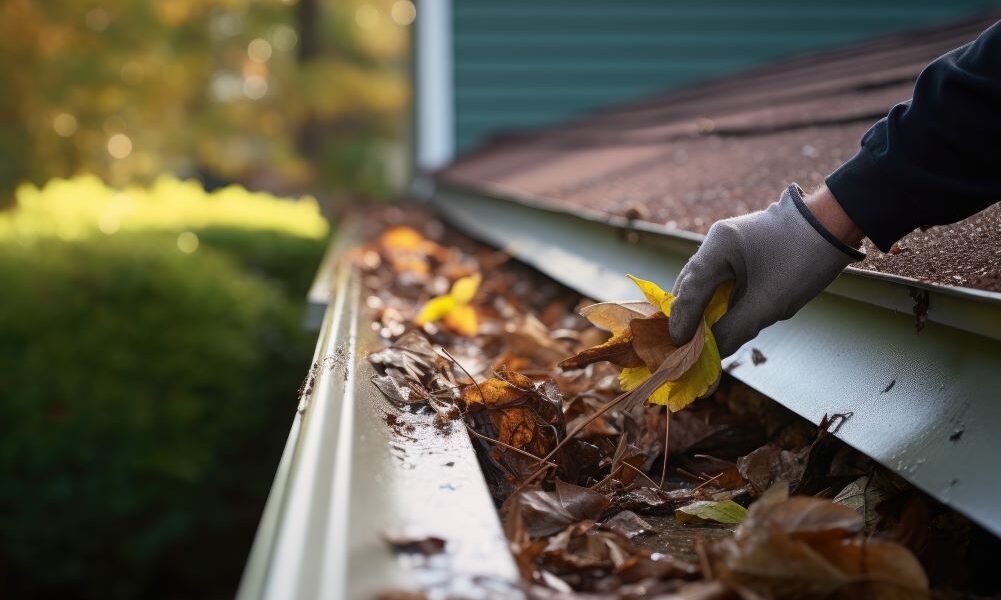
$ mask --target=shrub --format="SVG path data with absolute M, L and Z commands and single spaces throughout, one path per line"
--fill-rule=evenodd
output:
M 301 329 L 304 288 L 322 253 L 326 229 L 314 203 L 283 201 L 233 189 L 210 195 L 191 185 L 163 179 L 149 190 L 129 190 L 129 211 L 119 216 L 117 229 L 108 226 L 109 207 L 125 199 L 94 180 L 81 179 L 20 191 L 18 210 L 0 217 L 0 474 L 0 595 L 7 597 L 63 595 L 98 598 L 230 596 L 243 565 L 295 404 L 295 390 L 309 363 L 311 340 Z

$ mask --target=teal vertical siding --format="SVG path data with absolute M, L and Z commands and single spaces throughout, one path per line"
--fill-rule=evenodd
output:
M 453 23 L 456 141 L 458 151 L 471 149 L 493 133 L 554 123 L 565 118 L 657 91 L 727 74 L 793 55 L 837 47 L 889 32 L 944 23 L 1001 5 L 1001 0 L 692 0 L 453 0 Z

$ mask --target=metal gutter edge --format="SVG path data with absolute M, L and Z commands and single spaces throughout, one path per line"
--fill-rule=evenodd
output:
M 929 305 L 935 308 L 928 313 L 929 320 L 1001 340 L 1001 293 L 963 287 L 938 285 L 911 278 L 850 267 L 828 288 L 828 292 L 896 311 L 913 315 L 915 301 L 910 292 L 926 294 Z M 667 250 L 687 257 L 694 253 L 704 239 L 703 235 L 639 220 L 634 220 L 589 209 L 574 209 L 572 213 L 554 206 L 552 202 L 492 184 L 484 184 L 481 188 L 438 182 L 435 197 L 476 198 L 503 202 L 532 210 L 533 214 L 562 215 L 566 218 L 613 228 L 622 232 L 623 240 L 640 245 L 662 246 Z
M 725 362 L 732 375 L 817 424 L 825 414 L 853 413 L 837 436 L 947 504 L 972 518 L 997 535 L 1001 535 L 1001 478 L 994 475 L 1001 444 L 1001 330 L 1001 297 L 944 290 L 935 286 L 860 275 L 857 271 L 845 275 L 792 319 L 771 326 Z M 440 187 L 431 202 L 447 220 L 469 234 L 499 248 L 577 291 L 599 301 L 635 298 L 638 292 L 623 275 L 628 272 L 670 286 L 699 241 L 690 236 L 565 213 L 552 208 L 451 187 Z M 916 334 L 911 289 L 929 294 L 930 306 L 926 327 Z M 755 367 L 749 355 L 752 346 L 763 353 L 767 361 Z
M 458 421 L 442 429 L 434 426 L 434 416 L 403 412 L 389 403 L 370 381 L 375 373 L 364 357 L 379 345 L 361 310 L 361 287 L 357 271 L 339 256 L 352 242 L 350 225 L 345 225 L 325 264 L 332 276 L 321 274 L 333 296 L 324 316 L 313 362 L 247 563 L 237 596 L 238 600 L 275 600 L 329 598 L 370 599 L 391 588 L 425 591 L 429 597 L 520 598 L 520 580 L 467 433 Z M 435 555 L 394 555 L 386 535 L 420 538 L 431 535 L 446 540 L 445 552 Z M 402 435 L 387 424 L 388 413 L 414 428 Z

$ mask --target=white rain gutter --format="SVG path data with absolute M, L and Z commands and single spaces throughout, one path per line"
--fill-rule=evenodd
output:
M 933 496 L 973 519 L 995 534 L 1001 536 L 1001 483 L 996 464 L 1001 452 L 1001 293 L 940 286 L 853 269 L 848 271 L 792 319 L 770 327 L 725 362 L 737 378 L 816 424 L 827 414 L 853 413 L 837 436 Z M 497 190 L 472 190 L 441 184 L 431 202 L 447 220 L 473 237 L 500 248 L 565 285 L 599 301 L 635 298 L 638 292 L 623 274 L 632 273 L 669 287 L 703 236 L 593 213 L 567 213 L 536 199 L 515 198 Z M 921 333 L 916 332 L 913 293 L 928 300 L 927 322 Z M 759 349 L 768 360 L 756 367 L 749 358 L 751 348 Z

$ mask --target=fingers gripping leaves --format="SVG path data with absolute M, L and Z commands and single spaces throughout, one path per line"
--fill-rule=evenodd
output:
M 721 359 L 711 328 L 726 312 L 732 284 L 728 282 L 718 287 L 708 305 L 695 337 L 683 346 L 674 346 L 670 335 L 669 322 L 674 296 L 654 283 L 628 275 L 646 297 L 647 302 L 599 303 L 585 308 L 581 312 L 591 323 L 612 333 L 612 338 L 603 344 L 590 348 L 563 362 L 561 366 L 566 369 L 577 369 L 598 361 L 608 361 L 621 367 L 620 384 L 624 391 L 638 390 L 643 385 L 654 388 L 645 400 L 652 404 L 666 405 L 673 411 L 678 411 L 697 399 L 708 395 L 714 390 L 721 374 Z

